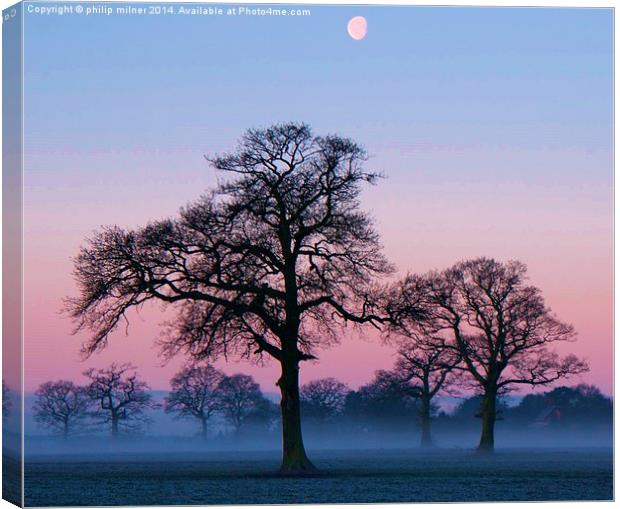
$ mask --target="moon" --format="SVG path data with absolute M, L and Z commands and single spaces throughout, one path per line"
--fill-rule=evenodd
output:
M 367 34 L 367 26 L 368 28 L 367 20 L 362 16 L 355 16 L 348 21 L 347 27 L 347 31 L 350 37 L 355 40 L 360 40 L 364 39 Z

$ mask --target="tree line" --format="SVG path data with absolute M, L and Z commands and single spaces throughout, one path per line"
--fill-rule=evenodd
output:
M 79 385 L 71 381 L 63 380 L 45 382 L 36 390 L 33 411 L 35 420 L 42 426 L 66 438 L 72 435 L 107 428 L 112 436 L 140 433 L 152 420 L 146 411 L 161 409 L 180 418 L 194 419 L 200 423 L 202 436 L 206 438 L 209 420 L 217 413 L 237 432 L 248 420 L 271 416 L 273 404 L 263 395 L 257 383 L 250 376 L 243 374 L 226 375 L 212 366 L 188 366 L 171 379 L 171 390 L 162 404 L 154 400 L 146 382 L 141 379 L 132 364 L 113 364 L 104 369 L 89 369 L 83 373 L 89 381 L 86 385 Z
M 416 392 L 428 411 L 437 392 L 454 378 L 481 393 L 481 422 L 480 451 L 493 451 L 498 399 L 519 384 L 543 385 L 587 371 L 587 363 L 573 355 L 560 356 L 552 346 L 576 339 L 574 328 L 558 319 L 545 303 L 541 291 L 529 282 L 525 265 L 517 261 L 504 262 L 484 257 L 459 262 L 444 270 L 396 277 L 394 266 L 385 257 L 374 221 L 361 207 L 360 196 L 364 184 L 375 184 L 383 175 L 366 169 L 368 158 L 364 149 L 353 140 L 337 135 L 318 136 L 304 123 L 287 123 L 245 132 L 234 152 L 205 158 L 222 176 L 218 185 L 181 210 L 177 217 L 150 222 L 137 230 L 114 225 L 102 228 L 88 238 L 74 260 L 77 295 L 66 300 L 66 311 L 75 323 L 75 334 L 86 332 L 82 350 L 85 358 L 104 348 L 120 323 L 130 322 L 129 311 L 148 302 L 161 302 L 176 311 L 175 319 L 163 324 L 163 339 L 158 343 L 165 358 L 183 355 L 196 362 L 231 356 L 260 360 L 267 355 L 280 365 L 281 374 L 277 382 L 281 395 L 282 473 L 297 474 L 315 470 L 307 455 L 302 436 L 299 372 L 302 362 L 317 358 L 318 350 L 339 342 L 343 326 L 372 327 L 381 332 L 382 340 L 398 346 L 402 368 L 388 383 Z
M 140 380 L 132 365 L 124 364 L 86 372 L 90 382 L 83 386 L 64 380 L 42 383 L 35 393 L 33 409 L 35 419 L 41 426 L 64 438 L 107 429 L 111 435 L 143 433 L 151 419 L 145 412 L 149 409 L 162 409 L 176 418 L 194 422 L 201 439 L 207 440 L 211 423 L 217 418 L 219 424 L 223 421 L 234 435 L 239 437 L 242 430 L 252 426 L 254 431 L 271 432 L 277 421 L 277 406 L 265 396 L 251 376 L 243 374 L 227 375 L 212 366 L 191 365 L 183 368 L 171 379 L 171 388 L 161 404 L 154 402 L 146 384 Z M 433 402 L 424 401 L 421 392 L 402 385 L 393 385 L 401 367 L 398 361 L 393 371 L 378 370 L 370 382 L 354 390 L 332 377 L 310 381 L 300 387 L 301 414 L 310 426 L 325 432 L 333 426 L 346 428 L 350 431 L 407 432 L 419 428 L 421 447 L 434 446 L 430 423 L 435 420 L 469 426 L 480 413 L 481 394 L 455 396 L 460 402 L 450 414 Z M 575 426 L 585 422 L 606 424 L 612 420 L 612 402 L 595 387 L 582 384 L 574 387 L 559 387 L 545 393 L 525 395 L 517 406 L 509 406 L 500 398 L 497 414 L 516 425 L 555 424 Z M 444 388 L 443 394 L 453 396 L 458 393 Z M 219 430 L 210 433 L 221 435 Z

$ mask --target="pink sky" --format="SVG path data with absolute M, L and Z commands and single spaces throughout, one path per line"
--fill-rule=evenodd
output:
M 610 190 L 603 185 L 598 188 L 601 200 L 595 201 L 570 181 L 547 187 L 503 180 L 496 175 L 487 181 L 460 179 L 437 186 L 424 172 L 432 172 L 432 157 L 419 152 L 413 159 L 428 164 L 428 171 L 398 171 L 363 195 L 364 207 L 374 212 L 388 257 L 396 264 L 401 273 L 445 267 L 461 259 L 483 255 L 505 260 L 515 258 L 527 263 L 532 282 L 542 289 L 548 303 L 560 318 L 573 324 L 579 333 L 578 342 L 563 347 L 562 351 L 573 351 L 589 360 L 592 371 L 580 380 L 599 385 L 606 392 L 612 391 L 612 250 Z M 116 361 L 133 361 L 153 388 L 164 389 L 182 360 L 162 366 L 153 345 L 162 315 L 157 306 L 150 306 L 133 316 L 127 337 L 122 329 L 113 334 L 107 350 L 82 363 L 77 353 L 83 336 L 70 336 L 71 322 L 60 314 L 63 297 L 75 293 L 70 260 L 85 236 L 97 225 L 111 223 L 129 226 L 142 224 L 150 219 L 174 214 L 179 204 L 188 200 L 213 182 L 213 174 L 200 162 L 185 173 L 186 179 L 179 181 L 164 163 L 152 179 L 137 184 L 123 181 L 123 171 L 97 175 L 96 182 L 84 185 L 79 181 L 58 187 L 39 185 L 34 177 L 27 178 L 25 210 L 25 321 L 26 391 L 31 391 L 48 379 L 66 378 L 79 380 L 82 370 Z M 381 344 L 372 331 L 360 339 L 354 331 L 347 331 L 340 345 L 320 352 L 320 361 L 302 366 L 302 381 L 325 376 L 337 377 L 354 388 L 368 381 L 376 369 L 389 368 L 393 361 L 393 349 Z M 274 391 L 278 367 L 273 363 L 263 366 L 220 362 L 226 372 L 247 371 L 255 376 L 265 391 Z M 153 168 L 151 155 L 134 154 L 131 159 L 136 165 L 134 175 Z M 119 164 L 123 156 L 108 154 L 101 157 Z M 571 164 L 586 164 L 588 157 L 576 155 Z M 79 164 L 79 156 L 67 156 L 64 164 Z M 386 165 L 399 158 L 394 153 L 383 161 Z M 521 161 L 541 154 L 520 154 Z

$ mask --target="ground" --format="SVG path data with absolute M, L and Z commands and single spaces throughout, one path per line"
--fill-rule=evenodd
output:
M 282 478 L 277 475 L 279 456 L 277 452 L 224 452 L 189 455 L 133 455 L 98 457 L 31 458 L 25 465 L 26 506 L 222 504 L 344 503 L 470 501 L 612 500 L 613 495 L 613 461 L 611 449 L 553 450 L 502 449 L 493 458 L 481 457 L 468 449 L 448 449 L 432 452 L 422 452 L 414 449 L 376 450 L 358 451 L 311 451 L 311 458 L 321 470 L 321 475 L 305 478 Z

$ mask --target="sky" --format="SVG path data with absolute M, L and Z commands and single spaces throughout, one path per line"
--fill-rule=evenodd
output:
M 61 314 L 63 297 L 76 294 L 71 261 L 87 236 L 102 225 L 115 224 L 129 228 L 172 215 L 218 181 L 202 155 L 231 151 L 245 129 L 286 121 L 306 121 L 320 134 L 340 133 L 364 145 L 371 156 L 368 167 L 383 172 L 387 178 L 363 193 L 362 206 L 374 216 L 386 253 L 401 274 L 445 268 L 460 260 L 480 256 L 526 262 L 532 283 L 541 288 L 551 309 L 578 330 L 578 341 L 562 348 L 587 358 L 592 371 L 580 379 L 612 392 L 612 183 L 612 10 L 599 9 L 555 9 L 308 6 L 310 17 L 152 15 L 42 15 L 29 12 L 26 3 L 24 63 L 24 259 L 26 390 L 31 391 L 47 379 L 80 379 L 85 368 L 131 360 L 154 389 L 166 389 L 182 358 L 163 366 L 153 344 L 159 333 L 163 310 L 151 306 L 131 315 L 130 329 L 115 332 L 106 351 L 82 361 L 78 352 L 84 333 L 73 337 L 71 321 Z M 331 375 L 355 388 L 371 379 L 375 370 L 392 366 L 393 350 L 370 333 L 361 338 L 354 331 L 344 332 L 341 345 L 319 352 L 319 361 L 302 366 L 302 382 Z M 276 364 L 219 363 L 227 373 L 245 371 L 256 377 L 264 391 L 275 391 Z M 366 17 L 368 35 L 358 42 L 347 35 L 346 24 L 354 16 Z

